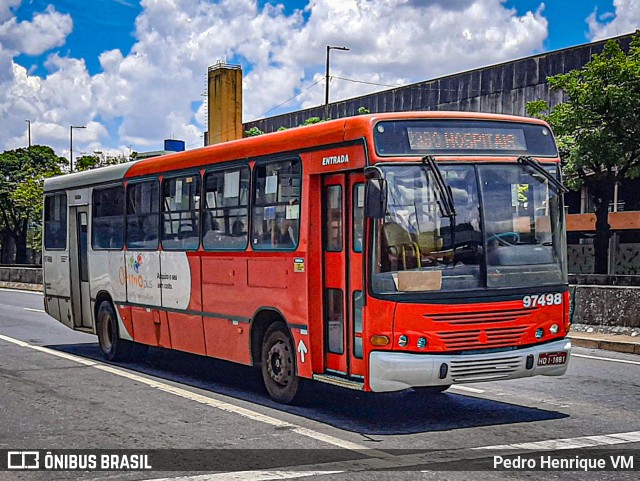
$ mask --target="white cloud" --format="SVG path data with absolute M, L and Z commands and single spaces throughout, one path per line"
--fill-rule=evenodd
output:
M 0 22 L 4 22 L 12 17 L 13 15 L 12 11 L 20 5 L 21 0 L 0 0 Z
M 31 21 L 17 22 L 15 17 L 10 18 L 0 25 L 0 43 L 9 50 L 30 55 L 38 55 L 55 47 L 63 45 L 66 38 L 72 30 L 73 24 L 70 15 L 58 13 L 53 6 L 49 5 L 44 13 L 36 13 Z M 0 19 L 2 16 L 2 8 L 0 8 Z
M 614 0 L 613 4 L 615 11 L 614 15 L 610 14 L 598 15 L 597 9 L 586 19 L 589 26 L 589 37 L 593 40 L 600 40 L 633 32 L 640 27 L 640 0 Z
M 180 137 L 190 146 L 202 145 L 201 133 L 206 127 L 205 107 L 201 105 L 206 87 L 207 67 L 219 60 L 242 63 L 244 67 L 244 119 L 248 121 L 309 88 L 285 107 L 292 109 L 322 104 L 325 45 L 347 45 L 350 52 L 331 51 L 331 75 L 366 82 L 393 85 L 409 83 L 540 52 L 548 31 L 542 3 L 537 11 L 519 15 L 500 0 L 310 0 L 305 10 L 286 14 L 283 7 L 268 5 L 260 10 L 255 0 L 142 0 L 143 11 L 135 21 L 135 43 L 129 54 L 114 49 L 98 54 L 102 72 L 90 75 L 83 60 L 51 54 L 45 65 L 51 70 L 47 77 L 33 77 L 12 61 L 16 49 L 52 48 L 68 35 L 64 22 L 51 6 L 26 26 L 10 17 L 2 25 L 23 35 L 29 31 L 38 33 L 40 41 L 21 39 L 10 50 L 0 46 L 0 117 L 10 128 L 0 134 L 0 147 L 9 148 L 26 144 L 25 118 L 31 118 L 35 141 L 52 145 L 62 154 L 67 154 L 69 124 L 93 126 L 76 136 L 79 150 L 117 150 L 128 144 L 138 151 L 159 149 L 163 138 Z M 331 100 L 359 95 L 384 88 L 336 79 L 331 83 Z M 108 139 L 107 122 L 118 129 L 118 139 Z M 0 20 L 12 10 L 0 0 Z
M 528 55 L 541 50 L 547 34 L 547 21 L 543 15 L 543 4 L 537 11 L 518 16 L 514 10 L 506 9 L 500 0 L 477 0 L 470 2 L 423 1 L 413 0 L 313 0 L 311 4 L 309 21 L 302 30 L 291 38 L 285 54 L 293 56 L 299 64 L 315 66 L 322 76 L 326 45 L 345 45 L 351 48 L 350 52 L 331 51 L 331 76 L 391 85 L 415 82 Z M 334 79 L 331 86 L 331 99 L 335 100 L 383 89 Z M 323 94 L 322 89 L 312 89 L 304 98 L 304 106 L 317 105 L 322 102 Z

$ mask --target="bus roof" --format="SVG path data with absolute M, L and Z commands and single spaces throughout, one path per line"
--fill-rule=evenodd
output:
M 507 115 L 470 112 L 448 111 L 416 111 L 360 115 L 353 117 L 348 117 L 237 140 L 177 153 L 51 178 L 45 181 L 44 192 L 110 182 L 124 178 L 198 167 L 214 163 L 252 158 L 350 141 L 370 136 L 374 124 L 380 120 L 407 119 L 452 119 L 487 120 L 535 123 L 545 125 L 543 120 Z
M 48 192 L 65 189 L 78 188 L 89 185 L 99 184 L 117 181 L 122 179 L 131 167 L 141 161 L 133 161 L 125 163 L 63 175 L 45 179 L 44 188 L 44 192 Z

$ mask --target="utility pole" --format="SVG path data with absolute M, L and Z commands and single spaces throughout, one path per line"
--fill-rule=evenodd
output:
M 350 49 L 344 46 L 340 47 L 336 46 L 332 46 L 326 45 L 326 59 L 325 82 L 325 118 L 328 117 L 329 92 L 330 76 L 330 50 L 336 50 L 349 51 Z
M 73 129 L 84 129 L 87 127 L 85 126 L 75 126 L 71 125 L 70 128 L 70 173 L 74 172 L 73 171 Z
M 28 127 L 28 143 L 29 149 L 32 145 L 31 138 L 31 121 L 29 120 L 25 120 L 26 123 L 27 121 Z

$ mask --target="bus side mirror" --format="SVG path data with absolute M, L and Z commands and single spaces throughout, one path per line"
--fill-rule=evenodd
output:
M 366 184 L 366 192 L 365 215 L 366 217 L 374 219 L 383 219 L 385 216 L 387 208 L 387 182 L 383 179 L 376 178 L 372 179 L 369 179 Z

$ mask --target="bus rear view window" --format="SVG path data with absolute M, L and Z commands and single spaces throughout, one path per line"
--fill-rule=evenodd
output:
M 45 197 L 45 209 L 44 222 L 45 231 L 44 239 L 45 249 L 50 250 L 62 250 L 66 248 L 67 226 L 67 203 L 66 194 L 59 194 Z

